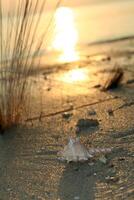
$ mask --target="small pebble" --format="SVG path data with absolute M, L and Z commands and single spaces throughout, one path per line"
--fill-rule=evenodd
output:
M 119 181 L 119 177 L 114 177 L 108 176 L 104 179 L 106 179 L 107 183 L 115 183 Z
M 95 88 L 100 88 L 102 86 L 99 84 L 92 86 Z
M 120 157 L 119 159 L 118 157 L 118 161 L 124 161 L 126 159 L 124 157 Z
M 12 189 L 11 188 L 7 188 L 7 190 L 9 193 Z
M 112 164 L 111 162 L 109 165 L 110 168 L 113 168 L 114 166 L 113 162 Z
M 75 200 L 80 200 L 80 197 L 79 196 L 75 196 L 74 199 Z
M 107 160 L 105 156 L 101 156 L 99 159 L 100 162 L 104 164 L 108 163 L 107 162 Z
M 102 59 L 102 61 L 111 61 L 111 57 L 110 56 L 106 56 L 108 57 Z
M 65 119 L 69 119 L 73 114 L 68 112 L 66 112 L 62 114 L 62 117 Z
M 50 91 L 51 90 L 50 86 L 48 89 L 47 87 L 47 91 Z
M 47 76 L 44 76 L 44 80 L 47 80 L 48 79 Z
M 108 109 L 107 111 L 109 115 L 110 116 L 114 116 L 113 110 L 112 109 Z
M 96 112 L 93 110 L 89 110 L 88 113 L 88 115 L 96 115 Z
M 87 164 L 90 166 L 93 166 L 94 164 L 95 163 L 91 162 Z

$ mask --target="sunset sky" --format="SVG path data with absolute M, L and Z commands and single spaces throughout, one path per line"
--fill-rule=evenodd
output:
M 96 4 L 97 3 L 98 4 L 112 2 L 123 1 L 121 2 L 125 1 L 124 2 L 128 0 L 71 0 L 73 1 L 69 0 L 64 0 L 62 1 L 63 3 L 62 4 L 69 6 L 76 6 L 88 4 Z M 49 1 L 53 2 L 56 0 L 51 0 Z M 129 0 L 127 1 L 131 1 L 133 0 Z
M 134 0 L 62 0 L 62 4 L 68 6 L 78 6 L 88 4 L 97 4 L 95 3 L 99 4 L 113 2 L 122 1 L 120 2 L 132 1 Z M 7 1 L 2 0 L 2 2 L 9 2 L 10 4 L 10 6 L 16 3 L 17 0 L 5 0 Z M 51 4 L 51 5 L 55 4 L 57 0 L 47 0 L 47 2 L 46 0 L 47 4 Z
M 96 5 L 109 3 L 114 2 L 126 2 L 128 1 L 129 2 L 134 0 L 61 0 L 61 4 L 62 6 L 73 7 L 82 6 L 87 4 L 90 5 Z M 18 3 L 18 0 L 17 0 L 2 0 L 2 5 L 3 3 L 4 8 L 9 8 L 11 9 L 15 7 L 17 1 Z M 58 0 L 46 0 L 47 7 L 47 11 L 48 10 L 54 7 L 54 6 Z

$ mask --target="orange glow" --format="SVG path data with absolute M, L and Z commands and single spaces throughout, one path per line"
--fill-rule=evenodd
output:
M 53 48 L 58 51 L 62 53 L 61 54 L 59 58 L 59 61 L 63 61 L 67 62 L 71 61 L 75 61 L 79 59 L 79 57 L 76 51 L 76 45 L 78 41 L 78 33 L 76 29 L 74 19 L 74 15 L 73 11 L 70 8 L 62 7 L 56 10 L 55 19 L 56 27 L 55 29 L 56 31 L 53 43 Z
M 88 80 L 89 78 L 88 74 L 89 72 L 85 69 L 81 69 L 83 68 L 79 69 L 73 69 L 68 72 L 67 72 L 63 75 L 62 76 L 60 79 L 64 82 L 68 83 L 83 82 Z

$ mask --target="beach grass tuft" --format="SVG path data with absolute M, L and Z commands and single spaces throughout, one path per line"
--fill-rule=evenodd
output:
M 29 80 L 29 76 L 34 69 L 38 67 L 39 62 L 34 64 L 35 59 L 40 51 L 45 40 L 47 39 L 46 36 L 51 20 L 47 21 L 48 26 L 39 34 L 39 30 L 40 23 L 42 19 L 42 14 L 45 10 L 46 0 L 15 0 L 16 4 L 10 7 L 10 1 L 8 6 L 3 5 L 4 0 L 0 0 L 0 129 L 3 130 L 7 128 L 17 124 L 23 121 L 26 115 L 30 114 L 30 107 L 32 88 L 31 84 L 32 84 Z M 57 1 L 54 10 L 59 6 L 60 1 Z

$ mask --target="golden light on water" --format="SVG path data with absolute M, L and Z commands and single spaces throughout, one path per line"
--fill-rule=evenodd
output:
M 63 7 L 58 8 L 55 15 L 55 34 L 53 42 L 53 45 L 52 45 L 54 49 L 59 51 L 61 53 L 59 59 L 59 61 L 63 61 L 68 62 L 73 61 L 77 61 L 79 58 L 78 54 L 76 50 L 76 46 L 78 41 L 78 34 L 77 30 L 75 26 L 74 14 L 72 10 L 69 8 Z
M 83 82 L 89 80 L 89 74 L 87 73 L 89 73 L 86 69 L 80 68 L 82 69 L 77 68 L 79 69 L 73 69 L 68 72 L 67 72 L 63 75 L 62 76 L 60 79 L 64 82 L 69 83 Z

